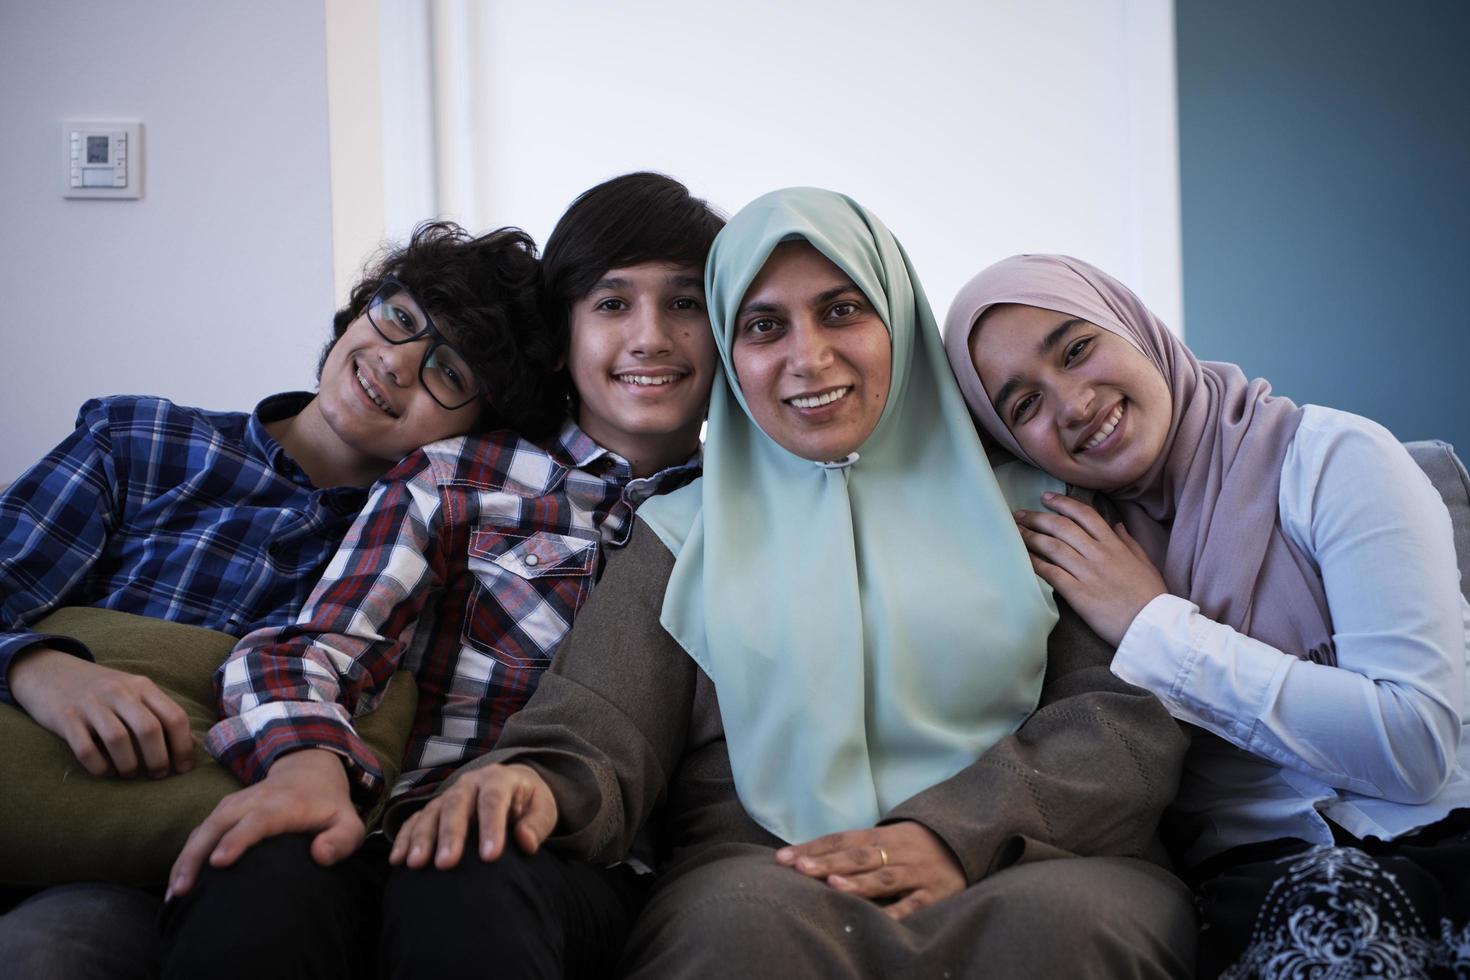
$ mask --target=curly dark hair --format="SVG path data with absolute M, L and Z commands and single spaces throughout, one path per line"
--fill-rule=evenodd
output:
M 539 297 L 540 269 L 533 240 L 520 229 L 507 226 L 477 237 L 451 221 L 430 221 L 417 226 L 407 245 L 386 248 L 352 289 L 348 303 L 334 315 L 332 339 L 321 354 L 318 377 L 333 345 L 362 313 L 388 275 L 402 283 L 458 351 L 462 353 L 484 387 L 488 404 L 477 422 L 477 432 L 506 427 L 534 439 L 556 430 L 566 415 L 568 380 L 558 368 L 566 343 L 546 328 Z
M 704 200 L 693 197 L 683 183 L 663 174 L 644 171 L 617 176 L 582 193 L 566 210 L 547 239 L 542 261 L 544 315 L 549 333 L 562 352 L 569 346 L 571 307 L 587 295 L 608 270 L 650 262 L 668 262 L 703 267 L 714 239 L 726 220 Z M 576 392 L 565 369 L 560 374 L 575 406 Z

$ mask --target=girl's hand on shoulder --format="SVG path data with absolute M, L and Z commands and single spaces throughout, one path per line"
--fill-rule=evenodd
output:
M 884 903 L 884 913 L 898 921 L 913 913 L 961 891 L 968 884 L 958 861 L 938 836 L 917 822 L 905 821 L 869 829 L 830 834 L 802 844 L 785 847 L 776 852 L 776 861 L 810 877 L 825 881 L 830 887 Z
M 479 857 L 491 863 L 502 855 L 510 834 L 524 853 L 534 854 L 555 827 L 558 815 L 557 805 L 549 787 L 533 768 L 515 763 L 504 765 L 488 765 L 465 773 L 422 808 L 410 816 L 396 834 L 389 857 L 389 863 L 420 870 L 432 864 L 443 871 L 459 865 L 472 824 L 479 824 Z
M 1037 574 L 1065 599 L 1099 636 L 1116 647 L 1140 610 L 1168 589 L 1156 567 L 1121 523 L 1111 527 L 1092 507 L 1057 493 L 1043 494 L 1043 501 L 1054 513 L 1016 510 L 1015 518 Z

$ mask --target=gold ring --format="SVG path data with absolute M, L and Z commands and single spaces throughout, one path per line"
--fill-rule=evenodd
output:
M 877 848 L 880 859 L 880 868 L 886 868 L 889 863 L 889 859 L 885 849 L 880 846 Z

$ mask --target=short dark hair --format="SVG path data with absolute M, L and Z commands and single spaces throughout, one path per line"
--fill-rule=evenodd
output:
M 477 237 L 451 221 L 430 221 L 417 226 L 407 245 L 386 247 L 353 288 L 348 303 L 334 315 L 332 340 L 324 349 L 318 368 L 318 377 L 332 347 L 362 313 L 387 276 L 399 280 L 465 358 L 485 388 L 488 407 L 481 414 L 476 430 L 509 428 L 534 439 L 558 428 L 567 410 L 567 381 L 557 369 L 565 345 L 547 330 L 539 302 L 540 268 L 533 239 L 517 228 L 505 227 Z
M 715 237 L 725 224 L 724 217 L 704 200 L 693 197 L 682 183 L 666 175 L 644 171 L 617 176 L 582 193 L 566 210 L 547 239 L 542 261 L 544 313 L 550 334 L 562 352 L 569 343 L 571 306 L 586 296 L 608 270 L 653 261 L 686 264 L 702 268 Z M 568 394 L 576 398 L 568 377 L 566 382 Z

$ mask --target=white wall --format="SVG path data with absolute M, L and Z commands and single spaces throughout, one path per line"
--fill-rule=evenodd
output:
M 334 306 L 323 5 L 299 0 L 254 0 L 250 3 L 176 0 L 4 0 L 0 5 L 0 259 L 6 282 L 0 325 L 5 381 L 0 387 L 0 484 L 5 484 L 70 431 L 78 404 L 91 395 L 124 391 L 162 394 L 184 402 L 222 409 L 249 408 L 267 392 L 313 385 L 316 355 L 328 334 Z M 63 200 L 61 120 L 68 117 L 137 118 L 144 124 L 145 196 L 136 202 Z
M 477 96 L 478 126 L 457 134 L 463 149 L 478 154 L 479 189 L 461 218 L 476 226 L 518 222 L 542 240 L 575 194 L 605 177 L 636 168 L 662 169 L 731 212 L 768 189 L 813 183 L 847 192 L 881 215 L 911 252 L 939 317 L 963 282 L 989 262 L 1020 251 L 1063 251 L 1086 257 L 1132 284 L 1172 325 L 1182 323 L 1172 7 L 1170 0 L 1003 0 L 802 2 L 762 0 L 717 5 L 675 0 L 625 0 L 616 4 L 542 0 L 468 6 L 461 27 L 479 40 L 461 82 Z M 435 16 L 465 3 L 436 0 Z
M 391 240 L 405 240 L 419 222 L 436 215 L 435 148 L 433 101 L 433 65 L 427 0 L 383 0 L 380 6 L 379 42 L 377 48 L 383 53 L 379 66 L 383 125 L 379 126 L 383 160 L 385 234 Z
M 386 227 L 394 238 L 437 211 L 478 229 L 513 222 L 543 241 L 566 204 L 592 183 L 637 167 L 667 171 L 730 212 L 774 187 L 812 183 L 848 192 L 880 214 L 910 249 L 939 316 L 958 287 L 979 267 L 1015 251 L 1073 251 L 1119 274 L 1174 325 L 1182 322 L 1171 0 L 923 0 L 900 7 L 880 0 L 695 3 L 679 0 L 491 2 L 487 0 L 260 0 L 246 5 L 217 0 L 0 0 L 0 261 L 10 285 L 0 329 L 8 378 L 0 390 L 0 485 L 13 478 L 68 431 L 77 405 L 93 393 L 151 392 L 214 408 L 248 408 L 266 392 L 312 385 L 312 368 L 340 292 L 333 283 L 360 265 Z M 60 119 L 73 116 L 140 118 L 145 125 L 145 198 L 135 202 L 62 200 Z

